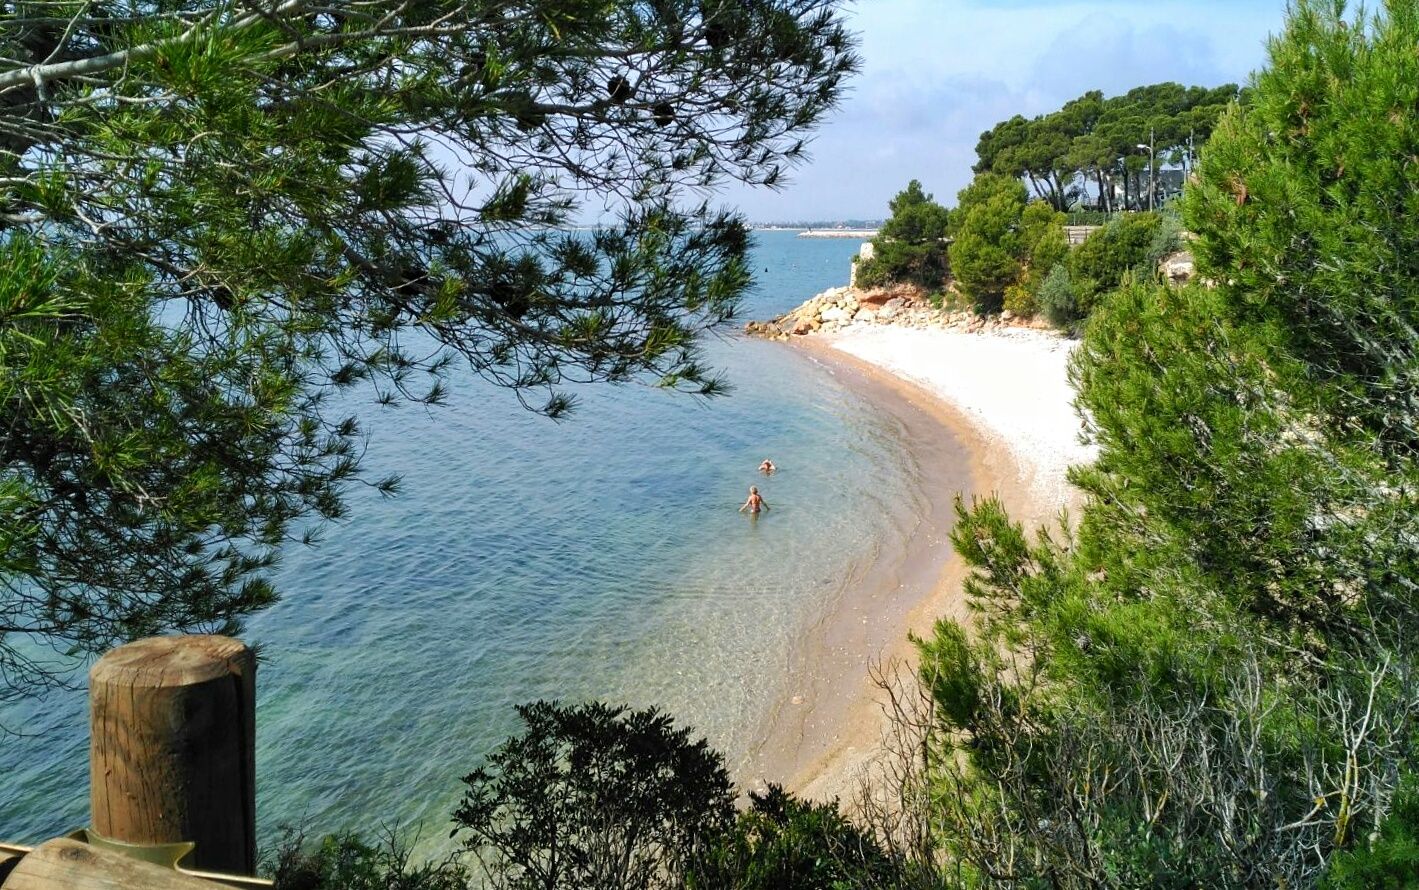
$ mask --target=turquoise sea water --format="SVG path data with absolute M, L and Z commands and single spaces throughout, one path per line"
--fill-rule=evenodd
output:
M 734 395 L 706 402 L 642 386 L 585 388 L 575 417 L 560 425 L 523 411 L 511 394 L 470 379 L 458 382 L 445 409 L 364 410 L 371 437 L 366 463 L 373 475 L 401 472 L 404 493 L 392 500 L 356 493 L 350 521 L 329 530 L 320 547 L 290 551 L 278 573 L 285 600 L 249 622 L 246 638 L 262 647 L 258 677 L 258 823 L 267 842 L 287 823 L 315 832 L 419 824 L 432 844 L 445 837 L 462 776 L 517 725 L 513 704 L 542 697 L 597 698 L 663 707 L 701 732 L 736 765 L 743 765 L 789 677 L 796 639 L 863 572 L 911 484 L 891 423 L 794 350 L 730 333 L 710 344 L 709 357 L 732 380 Z M 86 702 L 81 690 L 3 706 L 0 723 L 23 735 L 0 735 L 0 840 L 38 840 L 88 823 Z M 845 279 L 858 242 L 767 232 L 757 235 L 758 286 L 745 307 L 745 318 L 768 318 Z M 758 484 L 773 509 L 756 522 L 736 512 L 750 484 Z M 781 472 L 765 481 L 754 470 L 768 456 Z

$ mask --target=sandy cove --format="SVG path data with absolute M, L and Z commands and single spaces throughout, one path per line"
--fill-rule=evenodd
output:
M 904 529 L 901 541 L 886 542 L 869 576 L 813 628 L 794 661 L 797 692 L 777 709 L 763 742 L 744 772 L 750 788 L 771 780 L 814 799 L 852 799 L 855 779 L 879 750 L 885 723 L 879 693 L 869 674 L 874 663 L 910 665 L 915 657 L 907 634 L 927 634 L 938 617 L 968 618 L 961 587 L 964 569 L 949 545 L 953 497 L 997 494 L 1015 519 L 1031 527 L 1054 523 L 1063 508 L 1077 506 L 1080 494 L 1065 480 L 1068 466 L 1093 460 L 1094 448 L 1083 443 L 1066 367 L 1075 342 L 1050 331 L 981 322 L 908 304 L 905 310 L 854 318 L 829 312 L 830 324 L 792 335 L 803 317 L 790 312 L 781 338 L 881 410 L 900 430 L 921 495 L 913 528 Z M 847 291 L 838 290 L 819 304 L 830 307 Z M 779 333 L 765 324 L 758 333 Z

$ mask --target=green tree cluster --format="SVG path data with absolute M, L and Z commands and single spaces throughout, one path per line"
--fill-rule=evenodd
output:
M 1140 280 L 1151 280 L 1156 276 L 1159 262 L 1180 245 L 1179 234 L 1180 228 L 1176 220 L 1166 214 L 1153 212 L 1140 212 L 1121 215 L 1090 234 L 1079 246 L 1069 253 L 1066 264 L 1075 299 L 1075 321 L 1087 317 L 1104 295 L 1114 290 L 1131 277 Z
M 160 629 L 216 629 L 276 598 L 266 571 L 285 545 L 345 514 L 344 493 L 359 479 L 392 492 L 395 480 L 367 480 L 359 473 L 360 425 L 331 396 L 356 385 L 382 404 L 438 403 L 457 367 L 515 389 L 554 417 L 570 408 L 566 383 L 642 379 L 709 395 L 723 384 L 699 359 L 696 335 L 731 318 L 749 281 L 743 221 L 703 204 L 705 191 L 731 180 L 771 187 L 802 157 L 803 139 L 837 100 L 858 59 L 833 0 L 423 0 L 330 6 L 285 2 L 57 0 L 0 4 L 0 470 L 0 696 L 66 679 L 77 655 Z M 588 213 L 612 220 L 591 234 L 566 231 Z
M 978 142 L 976 172 L 999 174 L 1028 181 L 1035 195 L 1060 211 L 1069 209 L 1083 194 L 1082 184 L 1092 184 L 1103 210 L 1143 209 L 1148 203 L 1144 185 L 1133 186 L 1148 163 L 1148 153 L 1140 153 L 1137 146 L 1153 139 L 1158 162 L 1190 169 L 1196 164 L 1197 150 L 1211 134 L 1223 110 L 1240 95 L 1232 83 L 1214 88 L 1186 87 L 1172 82 L 1135 88 L 1120 96 L 1105 98 L 1101 91 L 1092 91 L 1065 104 L 1060 110 L 1030 119 L 1017 115 L 984 133 Z M 1126 195 L 1121 205 L 1114 203 L 1115 185 L 1122 182 Z
M 329 836 L 311 849 L 297 836 L 289 837 L 275 859 L 277 890 L 449 890 L 474 886 L 531 890 L 852 890 L 900 887 L 904 864 L 841 814 L 837 803 L 806 803 L 776 786 L 749 795 L 749 806 L 735 814 L 733 789 L 720 754 L 662 713 L 594 703 L 575 705 L 539 702 L 517 708 L 525 729 L 506 741 L 464 780 L 468 789 L 454 816 L 453 833 L 477 867 L 469 868 L 458 854 L 441 863 L 414 865 L 396 837 L 375 846 L 351 835 Z
M 1245 103 L 1226 111 L 1203 155 L 1182 210 L 1206 285 L 1175 289 L 1148 280 L 1129 281 L 1096 309 L 1071 369 L 1098 461 L 1071 476 L 1089 497 L 1075 529 L 1029 536 L 994 499 L 961 504 L 952 542 L 973 570 L 966 589 L 981 618 L 977 634 L 945 621 L 919 647 L 933 714 L 923 745 L 932 791 L 928 811 L 942 858 L 960 869 L 970 887 L 1303 887 L 1350 886 L 1407 886 L 1414 875 L 1412 777 L 1419 740 L 1419 379 L 1419 167 L 1419 118 L 1411 113 L 1419 93 L 1419 6 L 1392 0 L 1379 13 L 1349 15 L 1341 2 L 1299 0 Z
M 981 174 L 959 193 L 957 206 L 953 212 L 949 258 L 956 285 L 982 315 L 1008 309 L 1020 315 L 1033 315 L 1036 310 L 1036 297 L 1046 274 L 1068 254 L 1063 215 L 1041 201 L 1029 201 L 1026 189 L 1018 179 L 996 174 Z
M 883 225 L 872 242 L 874 250 L 872 258 L 860 264 L 856 272 L 855 281 L 860 287 L 875 287 L 898 283 L 911 283 L 931 293 L 940 290 L 949 276 L 947 253 L 948 211 L 925 192 L 919 181 L 913 179 L 907 187 L 889 202 L 891 216 Z

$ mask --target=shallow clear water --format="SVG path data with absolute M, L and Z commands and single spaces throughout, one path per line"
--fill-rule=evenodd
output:
M 258 821 L 266 841 L 288 823 L 316 832 L 419 823 L 431 844 L 442 839 L 464 775 L 518 725 L 511 706 L 540 697 L 597 698 L 663 707 L 704 734 L 734 765 L 743 763 L 787 679 L 795 641 L 868 562 L 893 516 L 887 505 L 910 499 L 908 472 L 890 424 L 817 366 L 782 345 L 728 336 L 710 345 L 709 356 L 736 386 L 733 396 L 705 402 L 643 386 L 585 388 L 574 419 L 559 425 L 524 412 L 509 393 L 471 380 L 455 385 L 447 408 L 363 411 L 371 437 L 366 463 L 372 474 L 403 473 L 403 494 L 392 500 L 357 494 L 349 522 L 330 529 L 319 548 L 290 551 L 278 574 L 286 600 L 250 621 L 245 637 L 262 648 L 258 678 Z M 87 734 L 82 691 L 6 706 L 0 722 L 25 736 L 0 736 L 0 839 L 37 840 L 87 823 Z M 845 279 L 857 241 L 804 239 L 775 231 L 757 236 L 758 284 L 744 317 L 768 318 Z M 750 484 L 758 484 L 773 510 L 756 521 L 735 512 Z M 782 471 L 767 481 L 754 471 L 769 456 Z

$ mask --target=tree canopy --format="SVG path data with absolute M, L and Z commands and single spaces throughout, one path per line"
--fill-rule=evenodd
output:
M 128 0 L 57 0 L 0 4 L 0 396 L 6 430 L 0 508 L 0 690 L 31 688 L 49 675 L 33 644 L 90 649 L 161 628 L 214 628 L 275 598 L 264 571 L 299 526 L 344 515 L 342 494 L 358 475 L 359 422 L 329 407 L 333 392 L 363 384 L 385 403 L 441 401 L 445 378 L 460 365 L 514 390 L 553 417 L 571 406 L 562 383 L 640 379 L 711 395 L 723 385 L 698 359 L 696 334 L 731 317 L 749 279 L 742 221 L 701 203 L 703 192 L 731 179 L 772 188 L 803 155 L 805 137 L 837 100 L 857 57 L 831 0 L 423 0 L 327 5 L 293 0 L 153 3 Z M 602 223 L 591 233 L 564 230 L 586 219 Z
M 1097 306 L 1071 368 L 1080 406 L 1099 458 L 1071 476 L 1089 497 L 1075 530 L 1029 536 L 993 499 L 962 505 L 952 540 L 973 571 L 966 588 L 982 619 L 977 635 L 946 621 L 921 645 L 923 678 L 936 708 L 931 751 L 942 849 L 979 886 L 1132 887 L 1315 887 L 1336 860 L 1335 887 L 1412 872 L 1419 624 L 1419 524 L 1415 370 L 1419 360 L 1418 209 L 1419 122 L 1411 112 L 1419 82 L 1419 7 L 1390 1 L 1379 14 L 1350 16 L 1340 2 L 1298 0 L 1246 102 L 1228 109 L 1207 146 L 1182 206 L 1204 283 L 1177 289 L 1143 279 L 1127 283 Z
M 1057 111 L 1030 119 L 1017 115 L 980 135 L 975 172 L 1005 175 L 1028 182 L 1035 195 L 1058 210 L 1066 210 L 1084 194 L 1084 183 L 1093 185 L 1104 210 L 1127 209 L 1113 205 L 1113 185 L 1146 168 L 1148 156 L 1136 148 L 1154 138 L 1159 163 L 1193 167 L 1198 150 L 1211 134 L 1223 110 L 1240 95 L 1236 85 L 1229 84 L 1213 88 L 1187 87 L 1171 82 L 1135 88 L 1120 96 L 1107 98 L 1097 90 L 1070 101 Z M 1145 197 L 1133 203 L 1146 207 Z
M 946 208 L 934 201 L 933 196 L 925 192 L 919 181 L 913 180 L 889 202 L 891 215 L 873 240 L 874 256 L 858 269 L 856 279 L 860 286 L 869 287 L 898 282 L 908 282 L 932 291 L 939 289 L 948 277 L 947 246 L 946 239 L 950 215 Z
M 1030 201 L 1025 187 L 1018 179 L 988 172 L 978 176 L 959 193 L 951 230 L 950 263 L 958 288 L 982 314 L 1008 308 L 1023 315 L 1034 314 L 1034 296 L 1048 271 L 1065 258 L 1068 248 L 1063 229 L 1065 218 L 1042 201 Z

